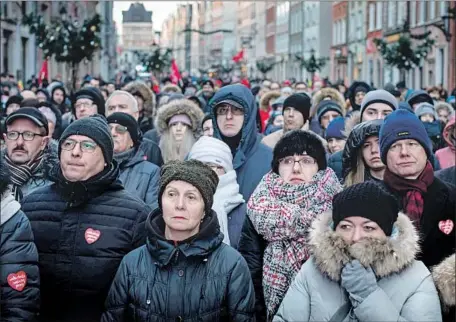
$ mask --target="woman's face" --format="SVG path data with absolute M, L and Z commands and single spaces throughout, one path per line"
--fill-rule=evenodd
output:
M 188 129 L 188 125 L 185 124 L 181 122 L 177 122 L 170 125 L 170 129 L 174 139 L 177 142 L 182 142 L 183 138 L 185 134 Z
M 379 138 L 376 136 L 371 136 L 366 139 L 362 147 L 362 156 L 365 164 L 369 169 L 376 170 L 380 170 L 385 168 L 385 166 L 382 162 L 380 156 Z
M 276 116 L 276 117 L 273 122 L 273 125 L 277 127 L 283 127 L 284 121 L 284 119 L 283 115 L 280 115 Z
M 213 137 L 213 128 L 212 121 L 213 120 L 209 119 L 204 122 L 202 127 L 203 129 L 203 135 L 206 136 Z
M 187 235 L 190 237 L 198 233 L 201 222 L 204 216 L 204 201 L 201 194 L 197 188 L 187 182 L 178 180 L 176 181 L 171 181 L 166 187 L 162 197 L 162 202 L 163 218 L 165 222 L 166 228 L 172 235 L 182 234 Z
M 328 141 L 328 146 L 330 153 L 334 154 L 333 153 L 343 150 L 346 142 L 347 141 L 343 139 L 331 138 Z
M 216 164 L 210 163 L 206 163 L 206 165 L 208 165 L 219 177 L 225 174 L 227 174 L 226 173 L 225 169 L 221 166 Z
M 312 179 L 314 175 L 318 172 L 318 165 L 315 159 L 307 155 L 296 155 L 292 156 L 289 156 L 279 160 L 279 174 L 284 181 L 289 184 L 298 184 L 309 183 Z
M 382 229 L 375 222 L 363 217 L 354 216 L 352 217 L 348 217 L 340 221 L 335 230 L 337 234 L 343 238 L 347 244 L 352 244 L 357 242 L 364 238 L 370 237 L 373 238 L 381 238 L 386 236 Z

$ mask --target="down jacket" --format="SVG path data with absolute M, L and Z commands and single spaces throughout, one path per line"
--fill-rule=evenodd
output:
M 404 214 L 400 213 L 396 222 L 392 236 L 381 239 L 365 239 L 349 246 L 330 226 L 332 221 L 331 214 L 327 213 L 318 218 L 313 224 L 313 229 L 310 233 L 310 240 L 313 256 L 304 264 L 290 288 L 281 305 L 273 321 L 329 321 L 342 306 L 349 304 L 345 318 L 341 317 L 338 321 L 426 321 L 438 322 L 442 320 L 439 298 L 430 272 L 423 263 L 415 260 L 415 256 L 419 250 L 418 241 L 418 236 L 411 221 Z M 365 267 L 371 266 L 377 277 L 377 289 L 360 302 L 357 306 L 353 307 L 346 291 L 339 283 L 342 268 L 353 259 L 357 259 Z
M 34 241 L 32 230 L 30 223 L 26 216 L 20 209 L 20 205 L 8 190 L 2 194 L 1 202 L 0 225 L 0 320 L 5 322 L 32 321 L 36 321 L 39 310 L 40 283 L 39 279 L 38 254 Z
M 434 281 L 439 293 L 443 308 L 444 321 L 454 321 L 455 316 L 456 294 L 456 285 L 455 258 L 455 254 L 452 254 L 443 261 L 438 265 L 433 268 L 432 273 Z
M 23 199 L 23 210 L 27 215 L 31 223 L 40 259 L 41 291 L 41 316 L 44 321 L 99 321 L 111 282 L 123 257 L 132 250 L 144 244 L 145 240 L 144 222 L 150 210 L 148 206 L 125 190 L 118 179 L 118 168 L 114 160 L 111 169 L 86 182 L 71 183 L 64 180 L 60 170 L 55 169 L 51 174 L 54 184 L 35 190 Z
M 144 322 L 152 321 L 157 322 L 180 321 L 196 322 L 203 321 L 211 322 L 222 321 L 254 321 L 254 292 L 247 265 L 241 255 L 231 247 L 223 243 L 223 235 L 220 231 L 216 214 L 213 212 L 204 219 L 197 235 L 181 242 L 175 242 L 164 239 L 165 224 L 161 210 L 157 209 L 146 221 L 147 237 L 147 244 L 131 252 L 123 259 L 110 290 L 106 303 L 106 309 L 101 322 L 130 321 Z

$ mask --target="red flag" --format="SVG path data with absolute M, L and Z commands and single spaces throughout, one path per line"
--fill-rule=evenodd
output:
M 41 86 L 43 79 L 47 78 L 47 79 L 49 78 L 48 65 L 48 60 L 46 59 L 44 60 L 39 73 L 38 82 Z
M 173 59 L 172 58 L 171 70 L 171 74 L 170 76 L 173 83 L 176 84 L 180 83 L 182 79 L 179 69 L 175 60 Z
M 243 60 L 244 56 L 244 49 L 241 49 L 241 51 L 239 51 L 236 55 L 232 57 L 232 60 L 236 63 L 241 62 L 239 61 Z

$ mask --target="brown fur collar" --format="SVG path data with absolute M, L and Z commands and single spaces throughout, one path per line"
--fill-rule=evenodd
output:
M 162 94 L 163 93 L 182 93 L 182 91 L 180 87 L 176 85 L 172 84 L 169 84 L 165 86 L 161 89 Z
M 200 133 L 201 127 L 201 122 L 204 117 L 204 114 L 197 104 L 187 99 L 178 99 L 164 105 L 158 110 L 157 115 L 155 121 L 155 127 L 159 133 L 159 134 L 163 134 L 168 128 L 168 123 L 171 118 L 172 117 L 179 114 L 186 114 L 190 119 L 192 123 L 192 131 L 196 134 Z
M 404 213 L 399 213 L 398 218 L 395 224 L 396 228 L 391 237 L 380 239 L 369 238 L 352 245 L 348 245 L 330 226 L 332 222 L 332 214 L 329 212 L 321 215 L 312 224 L 312 228 L 309 233 L 309 245 L 317 266 L 320 271 L 334 281 L 339 281 L 342 268 L 353 259 L 358 259 L 364 267 L 371 266 L 378 278 L 381 278 L 400 271 L 413 262 L 419 250 L 418 241 L 419 237 L 410 219 Z
M 310 116 L 314 116 L 316 113 L 316 106 L 323 100 L 328 97 L 332 100 L 336 102 L 342 108 L 343 114 L 344 115 L 346 114 L 345 103 L 344 97 L 343 96 L 340 92 L 333 88 L 322 88 L 322 89 L 315 93 L 312 98 L 313 106 L 312 112 L 314 113 Z
M 261 96 L 260 103 L 260 109 L 264 111 L 267 111 L 270 105 L 270 103 L 272 104 L 271 100 L 274 100 L 280 97 L 281 95 L 280 91 L 269 91 L 267 92 Z
M 439 292 L 441 300 L 448 307 L 455 306 L 456 302 L 456 292 L 455 277 L 456 273 L 455 260 L 455 254 L 453 254 L 434 267 L 432 270 L 432 275 L 436 286 Z
M 144 82 L 138 81 L 133 81 L 124 86 L 123 90 L 124 90 L 130 93 L 133 93 L 137 91 L 141 94 L 144 99 L 144 109 L 150 117 L 154 113 L 156 105 L 156 99 L 155 95 L 152 91 Z
M 361 115 L 359 111 L 354 111 L 350 116 L 345 119 L 344 127 L 344 131 L 343 134 L 348 138 L 353 129 L 356 125 L 360 124 L 361 120 Z

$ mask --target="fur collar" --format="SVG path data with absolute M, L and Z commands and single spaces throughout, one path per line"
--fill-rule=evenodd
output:
M 346 117 L 344 126 L 344 130 L 343 134 L 348 138 L 348 137 L 352 131 L 355 126 L 361 123 L 361 113 L 358 111 L 353 111 L 350 116 Z
M 274 100 L 280 97 L 281 95 L 280 91 L 269 91 L 267 92 L 261 96 L 260 103 L 260 109 L 264 111 L 267 111 L 270 105 L 272 99 L 273 100 Z
M 439 292 L 442 301 L 445 306 L 450 307 L 454 307 L 456 303 L 455 276 L 456 275 L 455 268 L 455 254 L 453 254 L 437 265 L 432 269 L 432 275 L 436 286 Z
M 340 92 L 333 88 L 327 88 L 323 88 L 314 94 L 312 98 L 313 107 L 311 115 L 312 116 L 316 115 L 316 108 L 320 102 L 324 99 L 328 97 L 332 100 L 336 102 L 341 108 L 344 116 L 346 113 L 345 104 L 345 100 L 343 96 Z
M 156 98 L 154 93 L 144 82 L 140 81 L 134 81 L 129 83 L 122 89 L 130 93 L 133 93 L 137 91 L 140 93 L 144 100 L 144 110 L 148 112 L 146 114 L 151 116 L 155 110 L 156 104 Z
M 182 91 L 180 87 L 174 84 L 170 84 L 163 86 L 161 90 L 161 93 L 182 93 Z
M 168 128 L 168 121 L 175 115 L 182 114 L 186 114 L 190 119 L 192 123 L 192 132 L 198 134 L 201 130 L 201 122 L 204 117 L 204 114 L 197 104 L 187 99 L 176 99 L 164 105 L 158 110 L 155 122 L 155 127 L 161 136 Z
M 399 213 L 392 236 L 382 239 L 377 239 L 369 238 L 352 245 L 347 245 L 341 237 L 335 233 L 332 227 L 332 214 L 328 212 L 318 217 L 312 224 L 312 228 L 309 233 L 309 247 L 319 270 L 326 275 L 332 280 L 339 281 L 342 268 L 347 263 L 353 259 L 358 259 L 364 267 L 371 266 L 374 271 L 379 278 L 385 277 L 393 273 L 399 272 L 412 263 L 419 250 L 418 241 L 419 237 L 410 219 L 404 213 Z

